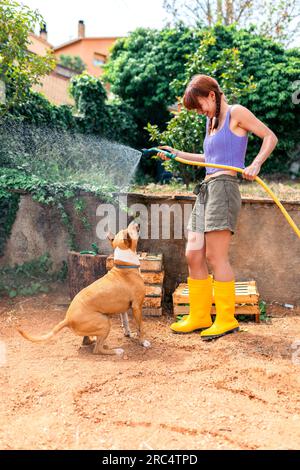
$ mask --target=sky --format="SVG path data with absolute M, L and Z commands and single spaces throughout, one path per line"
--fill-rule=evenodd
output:
M 86 36 L 93 37 L 122 36 L 139 27 L 148 27 L 160 29 L 164 24 L 167 17 L 166 11 L 162 8 L 163 0 L 86 0 L 81 1 L 63 0 L 21 0 L 22 3 L 28 6 L 32 9 L 38 9 L 44 18 L 47 24 L 48 36 L 48 40 L 54 47 L 77 37 L 79 20 L 84 20 Z
M 124 36 L 138 27 L 162 28 L 166 22 L 168 17 L 166 12 L 163 8 L 163 0 L 56 0 L 18 0 L 32 9 L 38 9 L 44 18 L 47 24 L 48 36 L 48 40 L 54 47 L 78 37 L 78 21 L 83 20 L 85 24 L 86 37 Z M 288 47 L 300 46 L 300 37 Z

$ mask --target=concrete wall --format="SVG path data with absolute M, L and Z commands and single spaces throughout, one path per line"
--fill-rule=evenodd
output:
M 238 281 L 255 279 L 262 299 L 284 303 L 300 305 L 300 241 L 287 222 L 276 205 L 271 201 L 263 200 L 244 199 L 236 233 L 232 238 L 230 258 Z M 46 208 L 32 201 L 31 196 L 22 196 L 18 213 L 4 255 L 0 260 L 1 265 L 20 263 L 49 252 L 57 268 L 66 257 L 68 249 L 68 233 L 66 227 L 61 223 L 60 214 L 55 208 Z M 155 253 L 162 252 L 164 256 L 166 298 L 170 301 L 170 296 L 177 284 L 187 280 L 187 267 L 185 257 L 185 238 L 174 232 L 174 218 L 171 213 L 171 224 L 164 215 L 165 228 L 170 226 L 171 234 L 166 240 L 160 232 L 158 239 L 148 238 L 144 239 L 148 221 L 149 233 L 162 226 L 162 220 L 158 223 L 151 211 L 163 203 L 170 207 L 176 205 L 177 209 L 175 215 L 176 227 L 181 227 L 183 234 L 195 197 L 191 196 L 185 197 L 181 196 L 169 197 L 146 196 L 139 194 L 129 194 L 127 200 L 128 207 L 133 207 L 136 211 L 142 207 L 136 205 L 141 203 L 149 213 L 141 215 L 142 225 L 142 232 L 138 250 Z M 96 233 L 97 223 L 104 220 L 96 210 L 103 207 L 100 200 L 90 195 L 81 195 L 87 206 L 85 212 L 92 226 L 90 231 L 85 230 L 69 204 L 69 210 L 74 222 L 76 237 L 80 249 L 90 249 L 91 243 L 97 242 L 102 253 L 111 253 L 109 241 L 98 239 Z M 300 202 L 283 204 L 298 226 L 300 226 Z M 110 215 L 109 222 L 112 230 L 114 223 Z M 126 196 L 121 194 L 122 202 L 126 202 Z

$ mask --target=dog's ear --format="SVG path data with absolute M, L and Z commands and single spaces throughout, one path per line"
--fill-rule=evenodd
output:
M 124 232 L 124 244 L 125 244 L 127 248 L 131 248 L 132 244 L 132 239 L 127 229 Z

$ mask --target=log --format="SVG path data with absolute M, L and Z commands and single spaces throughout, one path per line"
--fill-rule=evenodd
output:
M 107 259 L 108 255 L 101 255 L 81 254 L 77 252 L 71 251 L 68 254 L 68 273 L 69 291 L 70 299 L 72 300 L 78 292 L 106 274 L 107 273 L 106 264 Z

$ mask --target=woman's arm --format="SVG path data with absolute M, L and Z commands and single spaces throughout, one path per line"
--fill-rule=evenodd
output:
M 177 156 L 180 158 L 182 158 L 190 161 L 203 162 L 205 161 L 205 155 L 203 154 L 197 154 L 180 151 L 177 151 Z
M 245 179 L 252 180 L 258 175 L 262 165 L 270 155 L 276 146 L 278 141 L 278 139 L 272 130 L 270 129 L 249 110 L 245 107 L 240 105 L 235 105 L 232 110 L 231 115 L 237 126 L 260 137 L 263 141 L 260 151 L 249 166 L 245 168 L 242 175 Z
M 167 150 L 168 151 L 175 154 L 177 157 L 185 159 L 190 161 L 203 162 L 205 161 L 205 157 L 204 154 L 197 154 L 185 152 L 178 150 L 168 146 L 159 146 L 158 148 Z M 162 153 L 157 154 L 164 160 L 168 160 L 169 158 Z

